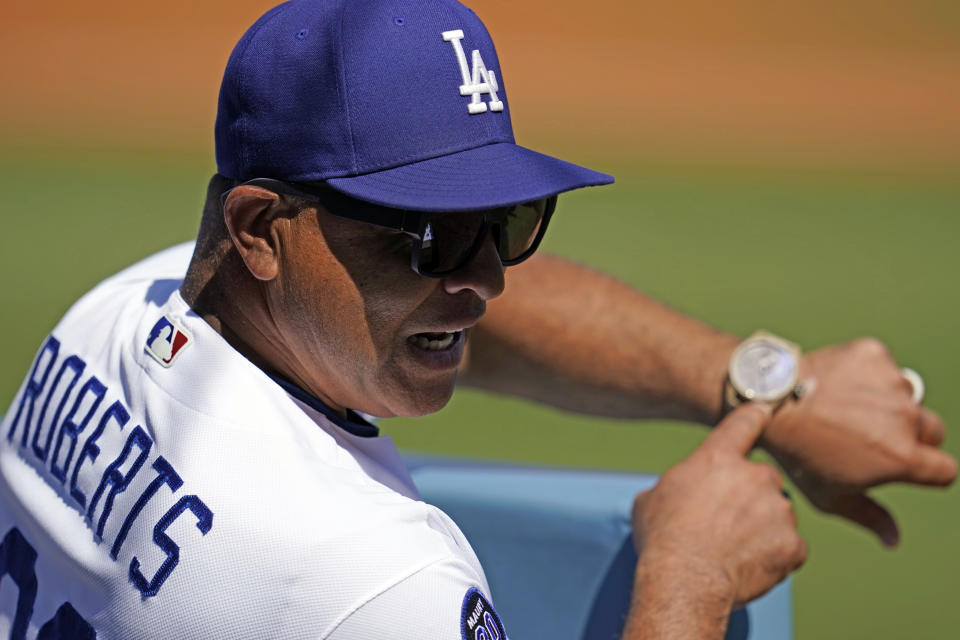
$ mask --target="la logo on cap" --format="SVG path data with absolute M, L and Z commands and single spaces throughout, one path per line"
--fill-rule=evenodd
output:
M 446 31 L 442 33 L 443 40 L 452 43 L 460 69 L 463 83 L 459 88 L 461 97 L 471 95 L 472 99 L 468 106 L 469 113 L 473 115 L 487 112 L 489 104 L 489 111 L 502 112 L 504 107 L 497 94 L 499 88 L 494 70 L 487 70 L 479 50 L 472 50 L 472 75 L 461 42 L 464 37 L 464 32 L 459 29 Z M 489 94 L 490 98 L 489 103 L 483 102 L 481 94 Z

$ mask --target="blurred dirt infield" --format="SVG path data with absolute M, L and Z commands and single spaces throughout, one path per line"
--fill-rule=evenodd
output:
M 590 155 L 781 159 L 827 165 L 956 165 L 960 157 L 960 5 L 942 0 L 879 3 L 814 0 L 807 2 L 613 2 L 475 0 L 471 3 L 495 35 L 520 141 L 549 140 L 586 148 Z M 54 0 L 43 3 L 8 3 L 0 26 L 0 85 L 0 134 L 8 144 L 153 147 L 209 150 L 219 77 L 234 41 L 271 1 L 133 3 L 103 2 L 90 5 Z

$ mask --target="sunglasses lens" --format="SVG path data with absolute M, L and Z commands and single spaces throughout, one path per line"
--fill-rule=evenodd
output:
M 484 215 L 480 213 L 448 214 L 429 215 L 425 221 L 419 256 L 419 265 L 421 273 L 440 274 L 452 271 L 460 267 L 467 260 L 484 226 Z
M 546 198 L 506 209 L 504 221 L 501 223 L 498 240 L 498 249 L 502 261 L 507 262 L 517 260 L 530 250 L 537 238 L 544 220 L 548 202 Z
M 488 217 L 493 224 L 494 236 L 501 261 L 511 263 L 523 257 L 532 248 L 540 232 L 550 200 L 542 199 L 537 201 L 496 210 L 488 213 L 445 213 L 428 216 L 424 219 L 418 267 L 421 273 L 437 275 L 453 271 L 463 266 L 471 257 L 482 241 L 481 235 L 485 228 L 484 222 Z

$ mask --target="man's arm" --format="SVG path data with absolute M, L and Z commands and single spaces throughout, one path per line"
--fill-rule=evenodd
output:
M 807 546 L 796 530 L 796 518 L 790 500 L 783 494 L 780 474 L 770 465 L 747 461 L 746 456 L 770 421 L 770 408 L 750 402 L 728 415 L 692 454 L 663 474 L 655 488 L 636 497 L 632 519 L 635 543 L 640 553 L 634 578 L 633 601 L 622 636 L 623 640 L 719 640 L 724 637 L 729 613 L 765 593 L 805 561 Z
M 486 316 L 471 334 L 471 349 L 462 382 L 476 387 L 521 396 L 572 411 L 622 418 L 677 417 L 714 425 L 722 411 L 722 388 L 729 356 L 740 339 L 716 331 L 669 308 L 606 275 L 554 256 L 538 255 L 508 271 L 505 295 L 491 302 Z M 866 526 L 892 547 L 898 540 L 897 526 L 888 512 L 865 494 L 868 488 L 895 480 L 942 487 L 953 482 L 957 472 L 956 460 L 938 448 L 946 435 L 940 416 L 911 402 L 910 387 L 886 348 L 875 340 L 863 339 L 806 354 L 800 363 L 800 376 L 813 390 L 802 399 L 783 406 L 760 440 L 816 507 Z
M 740 339 L 717 331 L 650 298 L 608 275 L 554 256 L 538 254 L 519 266 L 508 268 L 505 294 L 488 304 L 487 313 L 471 333 L 469 360 L 459 380 L 466 385 L 523 397 L 571 411 L 618 418 L 672 417 L 714 425 L 720 416 L 727 361 Z

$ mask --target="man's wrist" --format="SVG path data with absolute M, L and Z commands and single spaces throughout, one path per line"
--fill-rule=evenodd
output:
M 635 573 L 633 600 L 623 640 L 644 640 L 648 638 L 667 638 L 682 640 L 719 640 L 723 638 L 735 597 L 735 586 L 720 568 L 686 557 L 645 552 L 640 556 Z
M 718 340 L 715 349 L 712 353 L 706 368 L 710 373 L 709 392 L 704 394 L 705 400 L 704 422 L 711 427 L 717 424 L 730 410 L 725 400 L 725 387 L 729 369 L 729 363 L 732 354 L 742 341 L 739 337 L 723 333 L 722 339 Z

